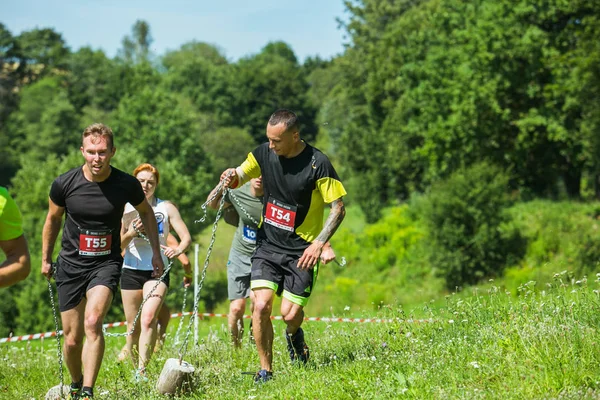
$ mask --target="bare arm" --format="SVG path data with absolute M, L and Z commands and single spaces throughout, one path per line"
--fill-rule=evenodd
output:
M 185 253 L 181 253 L 177 258 L 181 263 L 183 267 L 184 271 L 184 277 L 183 281 L 185 287 L 189 287 L 192 282 L 192 277 L 191 264 L 189 259 Z M 179 243 L 175 237 L 170 233 L 167 237 L 167 245 L 173 248 L 178 247 Z
M 217 185 L 210 193 L 207 198 L 207 201 L 211 200 L 208 204 L 207 202 L 208 207 L 212 208 L 213 209 L 218 209 L 219 203 L 223 194 L 225 189 L 219 190 L 218 191 L 219 185 Z M 224 203 L 224 208 L 231 206 L 231 204 L 227 202 Z
M 331 203 L 329 216 L 325 222 L 323 229 L 315 240 L 323 243 L 323 244 L 329 241 L 340 225 L 344 218 L 346 213 L 344 204 L 342 198 L 335 200 Z
M 171 248 L 169 245 L 166 249 L 163 245 L 163 249 L 165 250 L 165 255 L 170 258 L 176 257 L 183 253 L 187 249 L 191 243 L 191 236 L 186 225 L 182 219 L 178 210 L 176 206 L 170 202 L 166 202 L 166 208 L 169 218 L 170 223 L 180 239 L 180 243 L 174 248 Z
M 137 233 L 134 228 L 135 224 L 141 224 L 141 220 L 138 217 L 133 220 L 127 225 L 122 223 L 120 235 L 121 239 L 121 247 L 122 251 L 126 249 L 129 244 L 137 235 Z
M 65 208 L 57 205 L 49 198 L 49 208 L 42 234 L 42 261 L 41 272 L 47 279 L 51 279 L 52 273 L 51 266 L 54 247 L 61 225 L 65 209 Z
M 325 264 L 327 264 L 332 261 L 336 259 L 336 255 L 330 243 L 331 242 L 326 242 L 322 249 L 322 251 L 320 257 L 321 261 Z
M 30 256 L 26 239 L 24 235 L 22 235 L 14 239 L 4 241 L 0 241 L 0 247 L 6 256 L 6 260 L 0 265 L 0 288 L 7 287 L 25 279 L 29 275 L 31 268 Z
M 332 201 L 330 212 L 328 217 L 321 232 L 309 247 L 304 252 L 298 262 L 298 267 L 305 269 L 314 267 L 322 253 L 325 243 L 328 242 L 342 222 L 345 216 L 345 207 L 342 198 Z
M 164 266 L 161 254 L 161 249 L 158 234 L 158 228 L 154 212 L 146 199 L 144 199 L 140 204 L 135 207 L 138 212 L 144 228 L 145 234 L 149 241 L 153 251 L 152 263 L 154 268 L 154 272 L 153 277 L 157 278 L 163 275 Z

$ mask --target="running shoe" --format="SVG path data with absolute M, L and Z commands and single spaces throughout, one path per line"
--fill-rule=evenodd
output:
M 82 400 L 92 400 L 93 398 L 93 394 L 91 393 L 86 391 L 82 391 L 80 396 L 79 399 Z
M 81 399 L 81 395 L 82 387 L 81 383 L 83 379 L 80 382 L 76 383 L 71 383 L 70 388 L 70 392 L 69 399 L 72 400 L 77 400 Z
M 298 328 L 297 332 L 292 335 L 286 333 L 287 347 L 290 358 L 292 362 L 299 361 L 305 364 L 308 362 L 310 355 L 309 348 L 305 342 L 304 337 L 304 333 L 302 328 Z
M 273 373 L 264 369 L 261 369 L 261 370 L 257 372 L 254 378 L 254 382 L 257 383 L 264 383 L 272 379 L 273 377 Z

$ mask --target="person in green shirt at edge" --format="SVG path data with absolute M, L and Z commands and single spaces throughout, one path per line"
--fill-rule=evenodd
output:
M 22 216 L 17 205 L 5 187 L 0 187 L 0 246 L 6 258 L 0 265 L 0 288 L 8 287 L 25 279 L 30 274 L 30 256 L 27 243 L 22 226 Z

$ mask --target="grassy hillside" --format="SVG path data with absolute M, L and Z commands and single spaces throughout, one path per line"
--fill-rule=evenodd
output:
M 386 323 L 338 323 L 306 322 L 305 328 L 313 357 L 306 367 L 292 366 L 286 356 L 282 322 L 275 322 L 275 380 L 256 386 L 245 372 L 254 372 L 259 368 L 255 348 L 246 342 L 240 352 L 231 349 L 222 321 L 202 321 L 202 341 L 198 347 L 191 346 L 185 358 L 196 367 L 193 392 L 185 397 L 197 399 L 254 399 L 258 398 L 371 399 L 414 398 L 493 399 L 556 398 L 565 399 L 600 398 L 600 354 L 597 350 L 599 316 L 598 281 L 571 282 L 567 274 L 559 274 L 549 286 L 536 292 L 533 284 L 521 285 L 517 298 L 495 286 L 486 291 L 473 290 L 460 296 L 449 295 L 442 307 L 430 310 L 428 323 L 399 319 Z M 43 343 L 0 345 L 0 357 L 5 368 L 0 369 L 0 399 L 41 399 L 48 388 L 58 383 L 55 340 Z M 116 355 L 124 339 L 109 338 L 107 342 L 106 356 L 96 390 L 98 399 L 160 399 L 153 386 L 166 359 L 177 356 L 178 350 L 170 344 L 156 356 L 149 368 L 150 383 L 134 384 L 132 366 L 116 363 Z M 408 311 L 396 304 L 389 304 L 370 316 L 404 318 Z
M 345 222 L 333 241 L 338 257 L 346 256 L 348 263 L 344 269 L 336 264 L 321 267 L 317 288 L 307 308 L 307 316 L 387 318 L 393 322 L 378 323 L 306 322 L 305 329 L 313 358 L 306 368 L 290 365 L 285 349 L 284 324 L 275 320 L 275 380 L 264 385 L 253 385 L 251 376 L 241 374 L 258 370 L 258 357 L 253 346 L 246 342 L 242 351 L 234 351 L 229 344 L 225 319 L 215 318 L 202 320 L 199 346 L 191 345 L 185 359 L 196 366 L 193 392 L 188 398 L 226 399 L 285 398 L 430 398 L 489 399 L 558 398 L 563 399 L 600 398 L 600 355 L 597 351 L 600 303 L 597 258 L 599 204 L 559 203 L 537 201 L 519 204 L 508 210 L 512 222 L 527 241 L 526 253 L 517 265 L 509 266 L 504 275 L 455 292 L 448 292 L 428 260 L 427 233 L 408 206 L 389 209 L 378 223 L 368 226 L 357 209 L 350 208 Z M 47 339 L 43 342 L 12 343 L 0 345 L 0 359 L 8 368 L 0 368 L 0 399 L 23 399 L 42 398 L 47 389 L 58 383 L 56 341 Z M 108 338 L 106 355 L 97 387 L 98 398 L 114 399 L 131 398 L 148 399 L 159 398 L 152 386 L 167 358 L 177 357 L 180 348 L 173 346 L 177 324 L 176 320 L 170 326 L 168 343 L 149 367 L 151 384 L 139 385 L 132 381 L 133 366 L 116 362 L 116 356 L 125 339 Z M 222 296 L 225 268 L 233 227 L 220 223 L 207 275 L 200 312 L 207 311 L 205 304 Z M 196 240 L 201 244 L 200 261 L 202 266 L 211 232 L 207 231 Z M 171 294 L 175 308 L 180 307 L 181 290 L 173 290 Z M 220 301 L 212 311 L 227 313 L 227 301 Z

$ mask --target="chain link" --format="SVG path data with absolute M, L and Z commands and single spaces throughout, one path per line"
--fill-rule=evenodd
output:
M 193 221 L 196 223 L 205 222 L 207 215 L 207 205 L 211 203 L 220 195 L 218 194 L 222 192 L 223 198 L 226 192 L 228 192 L 230 197 L 235 201 L 245 215 L 257 226 L 259 225 L 259 222 L 253 217 L 250 214 L 242 205 L 238 199 L 233 192 L 234 189 L 227 188 L 223 188 L 223 181 L 220 181 L 218 185 L 214 188 L 214 194 L 204 203 L 199 207 L 203 210 L 203 215 L 200 219 Z M 230 172 L 226 177 L 233 175 Z
M 179 338 L 181 330 L 185 316 L 186 303 L 187 297 L 187 293 L 188 287 L 184 285 L 183 290 L 183 298 L 181 314 L 179 321 L 178 327 L 176 332 L 174 340 L 174 344 L 177 345 L 179 344 Z
M 135 317 L 133 321 L 132 327 L 130 331 L 123 333 L 111 333 L 107 331 L 106 326 L 103 326 L 103 332 L 105 336 L 112 337 L 124 337 L 132 335 L 134 332 L 138 321 L 143 309 L 144 304 L 151 298 L 154 292 L 165 278 L 169 272 L 174 261 L 172 258 L 169 263 L 158 280 L 154 286 L 143 300 Z M 139 236 L 150 244 L 149 238 L 137 229 L 134 224 L 134 228 Z M 161 247 L 161 252 L 165 253 L 164 251 Z
M 59 367 L 60 387 L 60 398 L 64 400 L 63 385 L 64 387 L 63 365 L 63 361 L 61 345 L 60 337 L 61 335 L 59 328 L 58 319 L 52 286 L 50 279 L 48 279 L 47 282 L 51 305 L 52 306 L 53 316 L 55 328 L 57 343 L 57 355 Z M 51 277 L 56 273 L 56 264 L 52 262 L 51 269 Z
M 220 200 L 216 217 L 212 229 L 211 240 L 207 249 L 207 253 L 204 264 L 199 284 L 197 297 L 194 300 L 194 305 L 183 342 L 179 352 L 179 362 L 181 363 L 186 353 L 189 339 L 194 319 L 197 318 L 199 301 L 209 262 L 215 240 L 218 223 L 222 213 L 225 200 L 223 195 Z M 214 196 L 203 205 L 203 207 L 216 198 L 219 191 L 223 187 L 222 182 L 220 182 Z M 205 207 L 204 209 L 206 213 Z
M 234 194 L 232 189 L 226 188 L 228 189 L 226 189 L 229 195 L 229 197 L 233 199 L 236 203 L 239 208 L 246 216 L 250 221 L 258 227 L 260 224 L 254 217 L 249 214 L 249 213 L 243 206 L 235 194 Z
M 223 191 L 223 181 L 220 181 L 218 185 L 215 187 L 213 196 L 212 196 L 203 203 L 200 207 L 203 212 L 203 216 L 199 219 L 194 221 L 194 223 L 200 223 L 205 222 L 206 219 L 208 215 L 207 212 L 207 206 L 215 200 L 219 194 L 219 193 Z M 227 176 L 231 175 L 232 174 L 228 174 Z

